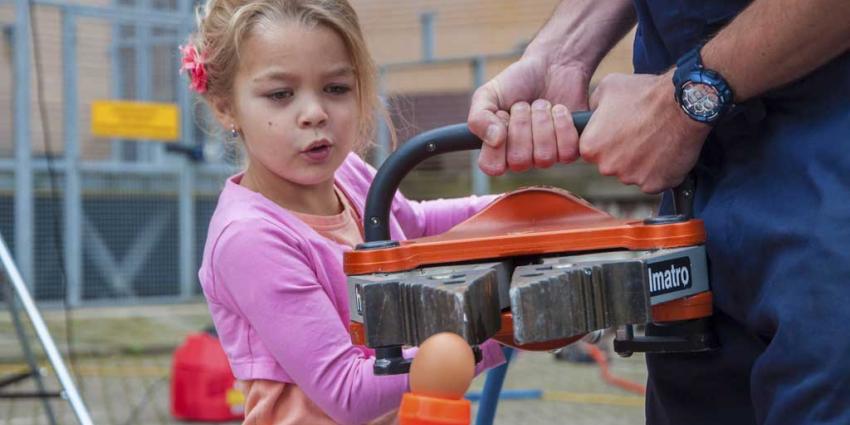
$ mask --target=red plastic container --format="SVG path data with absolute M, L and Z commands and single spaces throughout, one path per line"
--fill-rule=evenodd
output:
M 189 421 L 206 421 L 213 422 L 243 419 L 243 405 L 241 401 L 241 393 L 234 387 L 235 381 L 226 356 L 217 338 L 205 332 L 189 335 L 182 345 L 176 349 L 173 357 L 171 383 L 171 413 L 177 419 Z

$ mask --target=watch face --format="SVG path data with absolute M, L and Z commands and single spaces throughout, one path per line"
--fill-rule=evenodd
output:
M 687 113 L 699 120 L 710 121 L 720 113 L 722 107 L 720 95 L 717 89 L 710 85 L 698 82 L 688 81 L 682 86 L 681 105 Z

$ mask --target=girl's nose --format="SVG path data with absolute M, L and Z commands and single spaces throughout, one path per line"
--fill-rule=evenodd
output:
M 328 118 L 328 116 L 321 102 L 318 99 L 312 98 L 310 99 L 305 99 L 304 106 L 298 118 L 298 123 L 300 127 L 304 128 L 319 127 L 325 124 Z

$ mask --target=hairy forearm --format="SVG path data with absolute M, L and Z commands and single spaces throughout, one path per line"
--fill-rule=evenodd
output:
M 550 65 L 582 67 L 591 74 L 605 55 L 635 24 L 636 16 L 631 0 L 563 0 L 557 7 L 548 21 L 527 48 L 525 55 L 543 57 Z
M 802 77 L 850 48 L 850 0 L 756 0 L 705 46 L 701 52 L 705 67 L 719 72 L 730 84 L 738 102 L 757 96 L 766 91 Z

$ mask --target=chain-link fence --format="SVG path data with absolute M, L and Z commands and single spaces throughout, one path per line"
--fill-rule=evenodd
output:
M 12 3 L 0 3 L 0 19 L 3 41 L 0 57 L 0 231 L 16 258 L 17 263 L 37 300 L 85 305 L 185 300 L 199 295 L 197 273 L 209 219 L 225 177 L 239 169 L 235 162 L 223 160 L 227 151 L 219 138 L 209 136 L 201 123 L 210 121 L 178 73 L 178 48 L 194 25 L 193 0 L 118 0 L 111 5 L 64 2 L 60 0 L 19 0 L 18 4 L 32 4 L 32 26 Z M 513 53 L 388 64 L 381 67 L 381 87 L 400 141 L 428 129 L 465 121 L 472 90 L 518 57 Z M 532 184 L 560 185 L 621 216 L 647 216 L 654 201 L 609 179 L 600 179 L 593 167 L 580 163 L 489 179 L 477 169 L 476 153 L 461 151 L 426 160 L 402 182 L 402 189 L 412 200 L 457 196 L 473 193 L 497 193 Z M 177 104 L 181 113 L 180 141 L 173 145 L 186 151 L 207 153 L 204 161 L 196 162 L 156 141 L 94 138 L 90 128 L 92 104 L 99 99 L 151 101 Z M 377 134 L 375 148 L 366 156 L 377 165 L 393 150 L 386 125 Z M 31 39 L 17 35 L 31 33 Z
M 0 55 L 0 202 L 0 231 L 14 254 L 19 267 L 37 300 L 49 302 L 67 301 L 73 305 L 113 304 L 188 299 L 200 294 L 196 276 L 209 219 L 225 177 L 238 169 L 221 158 L 221 143 L 200 128 L 205 117 L 177 71 L 179 64 L 178 48 L 194 24 L 192 0 L 122 0 L 110 5 L 34 0 L 29 9 L 33 20 L 24 19 L 15 4 L 0 4 L 0 25 L 3 29 L 5 55 Z M 174 145 L 209 154 L 207 160 L 200 163 L 170 151 L 164 143 L 141 140 L 106 139 L 93 136 L 90 128 L 92 104 L 99 100 L 134 100 L 177 104 L 182 112 L 180 138 Z M 17 35 L 31 33 L 31 42 Z

